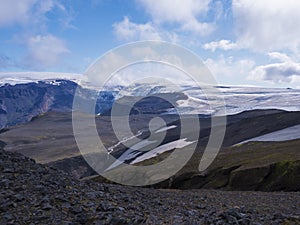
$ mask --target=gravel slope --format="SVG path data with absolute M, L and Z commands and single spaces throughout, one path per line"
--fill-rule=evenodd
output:
M 0 224 L 257 224 L 300 224 L 300 193 L 290 193 L 238 192 L 231 192 L 204 190 L 165 190 L 129 187 L 97 183 L 92 181 L 80 181 L 60 171 L 36 163 L 32 160 L 20 154 L 0 150 Z

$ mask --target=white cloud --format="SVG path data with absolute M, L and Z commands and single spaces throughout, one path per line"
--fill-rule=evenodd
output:
M 248 78 L 248 79 L 253 80 L 257 80 L 266 81 L 279 84 L 284 83 L 292 84 L 293 85 L 300 84 L 300 63 L 299 63 L 295 61 L 289 56 L 283 53 L 277 52 L 272 52 L 268 53 L 269 58 L 277 61 L 279 62 L 258 66 L 255 68 L 253 70 Z
M 215 29 L 213 24 L 207 23 L 202 23 L 195 19 L 192 19 L 186 22 L 187 23 L 182 24 L 181 29 L 185 31 L 188 31 L 193 33 L 198 34 L 202 36 L 207 35 L 213 32 L 214 28 Z
M 210 34 L 214 28 L 214 24 L 210 23 L 201 22 L 200 19 L 205 16 L 209 9 L 209 5 L 211 2 L 211 0 L 201 0 L 203 1 L 195 0 L 184 0 L 186 1 L 178 0 L 161 0 L 157 1 L 149 0 L 137 0 L 145 9 L 148 14 L 152 17 L 152 21 L 156 24 L 160 24 L 179 25 L 178 29 L 202 35 Z
M 3 0 L 1 1 L 0 14 L 0 27 L 5 26 L 7 26 L 15 24 L 23 24 L 29 21 L 32 6 L 38 1 L 36 0 L 21 0 L 23 1 L 17 0 Z
M 222 3 L 218 1 L 212 5 L 212 0 L 205 0 L 201 1 L 195 0 L 187 0 L 183 1 L 179 0 L 162 0 L 158 1 L 144 0 L 136 0 L 141 8 L 145 10 L 149 14 L 151 18 L 147 23 L 133 23 L 127 16 L 121 21 L 113 24 L 114 33 L 115 33 L 118 39 L 127 41 L 148 40 L 162 40 L 169 41 L 173 43 L 185 43 L 185 45 L 194 45 L 199 42 L 199 36 L 203 36 L 211 34 L 215 28 L 215 23 L 223 9 Z M 214 14 L 219 14 L 212 18 L 213 22 L 207 21 L 207 15 L 210 10 L 214 10 Z M 214 5 L 216 9 L 213 8 Z
M 204 64 L 209 68 L 211 72 L 217 79 L 219 81 L 223 84 L 241 84 L 244 82 L 244 78 L 248 76 L 255 66 L 255 62 L 253 60 L 247 59 L 234 59 L 233 57 L 229 57 L 225 58 L 226 57 L 222 56 L 217 59 L 212 59 L 210 58 L 204 61 Z
M 158 1 L 146 0 L 138 0 L 145 8 L 148 13 L 152 16 L 153 20 L 160 23 L 163 22 L 174 22 L 183 23 L 189 20 L 194 18 L 200 14 L 206 13 L 208 11 L 209 7 L 210 0 L 199 1 L 197 0 L 187 0 L 183 1 L 179 0 L 162 0 Z
M 292 76 L 291 78 L 291 82 L 289 83 L 294 84 L 294 86 L 298 89 L 300 89 L 300 76 Z
M 53 13 L 55 20 L 64 28 L 75 28 L 70 24 L 73 18 L 72 15 L 61 2 L 61 0 L 2 0 L 0 8 L 0 28 L 9 26 L 21 28 L 18 33 L 13 34 L 11 42 L 14 42 L 26 48 L 24 59 L 15 59 L 13 64 L 7 61 L 1 60 L 4 67 L 15 67 L 35 69 L 42 69 L 49 68 L 60 63 L 60 57 L 62 54 L 70 52 L 63 40 L 47 32 L 48 18 L 49 12 Z
M 128 17 L 124 17 L 123 21 L 116 23 L 113 24 L 114 33 L 119 40 L 130 41 L 152 40 L 163 40 L 168 41 L 173 43 L 177 43 L 179 39 L 178 35 L 174 32 L 168 31 L 161 28 L 157 26 L 151 22 L 149 22 L 142 24 L 138 24 L 131 21 L 130 21 Z
M 267 81 L 274 83 L 287 83 L 294 84 L 295 81 L 299 80 L 300 76 L 300 64 L 298 63 L 286 61 L 287 62 L 276 63 L 259 66 L 254 69 L 251 73 L 251 74 L 248 78 L 252 80 L 256 80 Z
M 293 60 L 286 54 L 278 52 L 271 52 L 267 54 L 269 55 L 268 56 L 272 59 L 277 60 L 281 62 L 289 62 Z
M 155 42 L 138 42 L 122 46 L 121 48 L 117 48 L 113 51 L 106 54 L 98 61 L 97 61 L 89 67 L 85 74 L 88 81 L 94 85 L 94 87 L 101 86 L 117 73 L 125 76 L 120 76 L 116 83 L 125 82 L 129 82 L 129 78 L 134 80 L 142 78 L 144 73 L 149 77 L 159 76 L 163 78 L 169 78 L 175 82 L 187 82 L 187 77 L 193 76 L 200 82 L 207 84 L 214 84 L 214 80 L 208 75 L 206 66 L 204 67 L 200 59 L 187 51 L 183 50 L 176 46 L 154 41 Z M 171 71 L 177 70 L 182 74 L 186 76 L 185 81 L 179 75 L 171 76 L 170 70 L 161 70 L 157 69 L 156 71 L 149 69 L 148 65 L 153 65 L 149 68 L 163 68 L 159 66 L 172 67 Z M 142 70 L 144 66 L 147 71 Z M 126 70 L 126 73 L 121 72 Z
M 56 8 L 62 12 L 66 12 L 64 5 L 60 4 L 58 0 L 21 0 L 23 1 L 17 0 L 2 0 L 0 10 L 0 27 L 15 25 L 21 25 L 26 27 L 26 28 L 30 27 L 38 30 L 40 29 L 44 29 L 46 20 L 46 13 Z
M 215 52 L 217 49 L 226 50 L 236 49 L 237 48 L 237 44 L 232 42 L 229 40 L 221 40 L 219 41 L 215 41 L 208 43 L 204 44 L 203 47 L 203 48 L 207 50 L 212 50 L 210 51 Z
M 300 5 L 300 1 L 296 0 L 275 1 L 273 0 L 256 1 L 250 0 L 232 0 L 232 7 L 237 29 L 237 39 L 240 46 L 260 51 L 268 51 L 281 50 L 285 48 L 292 50 L 296 50 L 300 43 L 299 35 L 300 37 L 300 15 L 299 11 Z
M 122 40 L 128 41 L 131 40 L 131 41 L 135 40 L 161 40 L 160 34 L 159 33 L 152 23 L 150 22 L 143 24 L 137 24 L 130 21 L 128 17 L 124 17 L 123 21 L 113 24 L 114 31 L 118 38 Z
M 60 57 L 64 54 L 70 52 L 66 46 L 63 40 L 60 39 L 52 35 L 46 35 L 44 36 L 38 35 L 29 38 L 26 44 L 27 44 L 28 50 L 28 54 L 25 59 L 25 64 L 26 64 L 30 67 L 36 69 L 42 69 L 56 65 L 59 61 Z

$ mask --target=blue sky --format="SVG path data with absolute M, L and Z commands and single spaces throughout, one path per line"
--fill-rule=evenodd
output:
M 190 49 L 199 55 L 214 75 L 220 84 L 273 86 L 300 88 L 300 1 L 296 0 L 275 1 L 271 0 L 254 1 L 250 0 L 161 0 L 52 0 L 1 0 L 0 17 L 0 76 L 4 77 L 10 75 L 21 76 L 30 71 L 37 71 L 31 76 L 50 76 L 48 72 L 57 72 L 57 76 L 62 73 L 82 74 L 90 63 L 109 50 L 127 42 L 146 40 L 160 40 L 172 42 Z

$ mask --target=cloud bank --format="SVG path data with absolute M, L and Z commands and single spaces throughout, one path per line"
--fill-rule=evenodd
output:
M 0 28 L 20 27 L 19 31 L 11 38 L 10 42 L 14 42 L 18 45 L 24 46 L 26 50 L 24 56 L 18 59 L 14 59 L 14 64 L 12 64 L 10 60 L 4 60 L 3 55 L 0 64 L 0 69 L 1 69 L 13 66 L 25 69 L 33 69 L 41 70 L 50 69 L 60 64 L 62 60 L 63 55 L 70 52 L 65 41 L 61 38 L 48 32 L 47 24 L 48 20 L 48 14 L 51 12 L 56 12 L 61 19 L 62 26 L 67 27 L 72 27 L 70 24 L 71 18 L 64 5 L 58 0 L 2 0 L 0 10 Z
M 275 1 L 273 0 L 256 1 L 250 0 L 232 0 L 232 9 L 235 19 L 238 43 L 242 46 L 259 51 L 270 51 L 288 49 L 295 50 L 299 47 L 300 41 L 299 37 L 300 35 L 300 15 L 299 11 L 300 7 L 300 1 L 296 0 Z

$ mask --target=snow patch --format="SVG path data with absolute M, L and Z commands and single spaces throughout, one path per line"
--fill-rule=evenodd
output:
M 235 145 L 243 144 L 252 141 L 260 141 L 264 142 L 271 141 L 275 142 L 291 140 L 300 139 L 300 124 L 295 126 L 294 126 L 280 130 L 263 135 L 241 142 Z
M 187 146 L 195 142 L 196 141 L 186 141 L 186 138 L 182 139 L 181 139 L 165 144 L 160 146 L 150 151 L 149 151 L 133 160 L 130 164 L 135 164 L 139 162 L 141 162 L 148 159 L 156 157 L 156 156 L 168 151 L 172 150 L 176 148 L 182 148 Z
M 155 131 L 155 133 L 159 133 L 165 131 L 176 128 L 178 126 L 174 125 L 169 126 L 165 127 L 164 127 L 160 129 Z

